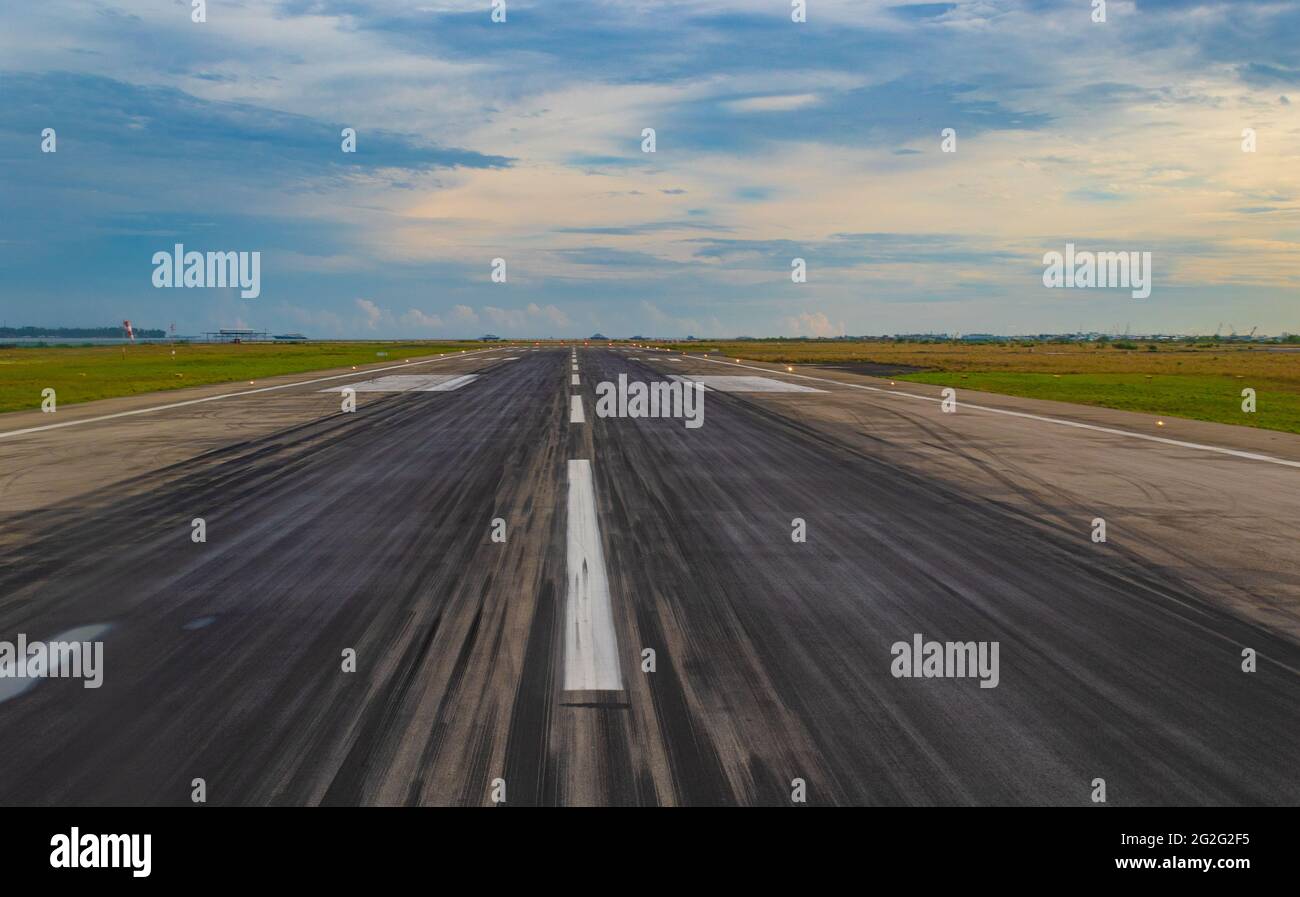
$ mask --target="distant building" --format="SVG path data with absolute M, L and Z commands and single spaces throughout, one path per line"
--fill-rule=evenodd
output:
M 244 329 L 220 329 L 222 330 L 205 332 L 205 339 L 210 342 L 238 343 L 267 341 L 271 338 L 269 332 Z
M 479 339 L 482 341 L 500 341 L 502 337 L 492 334 L 485 334 Z

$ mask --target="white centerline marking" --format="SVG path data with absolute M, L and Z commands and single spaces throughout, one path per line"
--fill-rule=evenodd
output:
M 962 401 L 959 407 L 1076 428 L 1138 439 L 1292 467 L 1300 468 L 1300 462 L 1261 454 L 1161 437 L 1097 425 L 1029 413 L 978 405 Z M 879 393 L 887 395 L 933 402 L 943 402 L 941 398 L 811 376 L 774 370 L 736 362 L 724 362 L 699 356 L 698 360 L 747 368 L 785 377 L 793 377 Z
M 474 350 L 468 353 L 448 354 L 432 359 L 348 373 L 229 393 L 110 414 L 4 432 L 0 432 L 0 438 L 50 430 L 161 411 L 229 398 L 280 390 L 353 377 L 365 377 L 384 371 L 397 370 L 436 362 L 494 350 Z
M 582 398 L 578 395 L 571 396 L 571 412 L 570 423 L 585 423 L 585 416 Z
M 567 556 L 568 585 L 566 605 L 564 691 L 621 691 L 623 687 L 606 569 L 599 529 L 590 460 L 568 460 L 569 492 L 568 497 Z
M 571 385 L 579 385 L 580 382 L 578 373 L 573 373 L 571 379 Z

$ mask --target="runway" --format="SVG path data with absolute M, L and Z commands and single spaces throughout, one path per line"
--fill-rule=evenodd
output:
M 898 397 L 891 389 L 939 399 L 938 389 L 816 369 L 725 363 L 637 350 L 549 346 L 472 354 L 410 369 L 372 371 L 121 418 L 79 409 L 80 424 L 3 438 L 42 423 L 39 415 L 0 423 L 4 508 L 0 516 L 0 639 L 47 638 L 83 627 L 105 626 L 103 687 L 50 678 L 0 703 L 0 805 L 189 804 L 198 778 L 211 805 L 790 805 L 800 785 L 807 805 L 1091 805 L 1100 778 L 1110 805 L 1251 805 L 1300 803 L 1300 579 L 1296 467 L 1245 456 L 1300 461 L 1300 438 L 1176 422 L 1144 440 L 1137 415 L 982 396 L 969 399 L 1008 414 Z M 692 429 L 679 417 L 607 417 L 598 412 L 596 386 L 704 377 L 703 425 Z M 894 676 L 894 644 L 928 640 L 998 644 L 998 678 Z M 1106 520 L 1107 541 L 1093 541 L 1094 519 Z M 194 518 L 203 518 L 206 542 L 192 541 Z M 1257 669 L 1243 672 L 1243 648 L 1255 652 Z M 1090 429 L 1047 422 L 1061 413 Z M 352 384 L 356 412 L 339 407 Z

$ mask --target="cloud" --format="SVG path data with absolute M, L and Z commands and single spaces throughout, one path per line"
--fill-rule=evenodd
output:
M 505 309 L 486 305 L 482 310 L 485 317 L 497 328 L 520 333 L 536 333 L 535 328 L 540 326 L 561 329 L 570 327 L 570 320 L 564 311 L 551 303 L 544 307 L 531 302 L 522 309 Z
M 822 100 L 817 94 L 809 93 L 777 95 L 752 97 L 724 103 L 725 108 L 733 112 L 782 112 L 800 109 L 818 104 Z
M 560 233 L 618 236 L 635 236 L 676 231 L 727 231 L 732 229 L 726 226 L 712 223 L 686 220 L 667 220 L 620 225 L 580 226 L 555 228 Z
M 1131 310 L 1134 328 L 1213 331 L 1215 284 L 1233 283 L 1234 302 L 1265 331 L 1294 330 L 1295 252 L 1286 215 L 1300 193 L 1292 109 L 1280 96 L 1300 90 L 1300 5 L 1279 0 L 1139 0 L 1111 5 L 1111 26 L 1094 26 L 1063 0 L 888 1 L 818 0 L 806 25 L 791 24 L 788 4 L 730 0 L 583 0 L 562 4 L 510 3 L 510 25 L 496 27 L 473 0 L 414 5 L 406 0 L 242 0 L 197 29 L 184 16 L 158 15 L 159 0 L 118 0 L 91 10 L 76 0 L 45 0 L 35 12 L 5 16 L 0 241 L 4 304 L 36 323 L 75 325 L 123 319 L 195 333 L 241 316 L 254 328 L 344 337 L 446 329 L 467 336 L 488 325 L 519 334 L 670 329 L 763 335 L 790 315 L 789 259 L 807 258 L 810 278 L 797 297 L 855 332 L 995 329 L 1005 325 L 1102 329 L 1130 314 L 1103 303 L 1066 305 L 1042 293 L 1037 260 L 1045 248 L 1093 234 L 1120 248 L 1157 248 L 1162 269 L 1153 300 Z M 194 249 L 261 250 L 264 299 L 243 305 L 210 290 L 179 295 L 149 288 L 150 255 L 179 241 Z M 487 260 L 503 254 L 512 262 L 508 291 L 486 279 Z M 1237 147 L 1242 127 L 1258 128 L 1261 151 L 1245 157 Z M 57 127 L 58 154 L 39 154 L 36 134 Z M 640 152 L 641 128 L 656 127 L 659 152 Z M 941 128 L 958 131 L 958 153 L 939 152 Z M 339 151 L 342 127 L 357 128 L 357 154 Z
M 452 320 L 458 323 L 471 324 L 477 324 L 479 319 L 477 313 L 470 307 L 466 305 L 455 305 L 451 311 L 450 315 Z
M 106 77 L 68 72 L 30 73 L 0 72 L 0 90 L 7 98 L 9 126 L 16 130 L 38 129 L 52 122 L 75 121 L 76 145 L 85 159 L 117 159 L 138 163 L 145 159 L 169 162 L 193 175 L 197 169 L 238 174 L 242 181 L 291 178 L 296 183 L 309 176 L 341 176 L 353 171 L 424 170 L 443 168 L 501 168 L 510 166 L 510 158 L 432 144 L 420 137 L 379 128 L 358 128 L 357 153 L 344 153 L 341 148 L 343 122 L 326 120 L 246 103 L 205 99 L 172 86 L 137 85 Z M 130 123 L 130 139 L 123 138 L 122 122 Z
M 656 335 L 680 337 L 697 333 L 701 330 L 699 321 L 691 317 L 679 317 L 668 313 L 659 308 L 656 304 L 649 301 L 641 301 L 640 306 L 650 325 L 648 329 Z
M 561 250 L 559 254 L 570 263 L 585 266 L 629 267 L 651 269 L 668 266 L 676 266 L 680 263 L 645 252 L 601 247 L 584 247 Z
M 833 323 L 824 312 L 815 312 L 811 313 L 801 313 L 784 321 L 792 336 L 833 337 L 845 335 L 846 331 L 843 322 Z
M 390 317 L 388 312 L 369 299 L 359 298 L 355 300 L 356 307 L 361 311 L 364 317 L 364 326 L 371 330 L 375 329 L 384 321 Z
M 426 313 L 418 309 L 410 308 L 403 317 L 402 322 L 409 327 L 428 329 L 440 329 L 444 326 L 442 320 L 437 314 L 431 315 Z

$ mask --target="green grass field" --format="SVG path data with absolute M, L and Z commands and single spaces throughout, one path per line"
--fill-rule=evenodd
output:
M 145 345 L 77 347 L 72 346 L 0 348 L 0 412 L 39 409 L 44 388 L 54 388 L 60 406 L 99 399 L 216 383 L 255 380 L 273 376 L 363 364 L 400 362 L 406 359 L 484 347 L 480 342 L 341 342 Z
M 1235 424 L 1300 433 L 1300 394 L 1286 389 L 1286 385 L 1260 379 L 1231 376 L 1163 375 L 1103 374 L 979 373 L 962 374 L 927 372 L 902 375 L 897 379 L 1032 398 L 1088 404 L 1167 417 L 1176 417 Z M 1243 413 L 1241 392 L 1247 385 L 1256 390 L 1257 409 L 1255 413 Z
M 948 342 L 913 343 L 882 341 L 747 341 L 712 343 L 659 344 L 691 353 L 714 348 L 730 357 L 765 362 L 837 365 L 867 362 L 916 368 L 891 375 L 897 379 L 1040 399 L 1063 401 L 1166 416 L 1218 422 L 1300 433 L 1300 353 L 1271 351 L 1253 346 L 1128 343 L 1129 349 L 1102 344 L 1048 343 L 969 344 Z M 1257 411 L 1242 412 L 1242 390 L 1248 387 L 1256 391 Z

